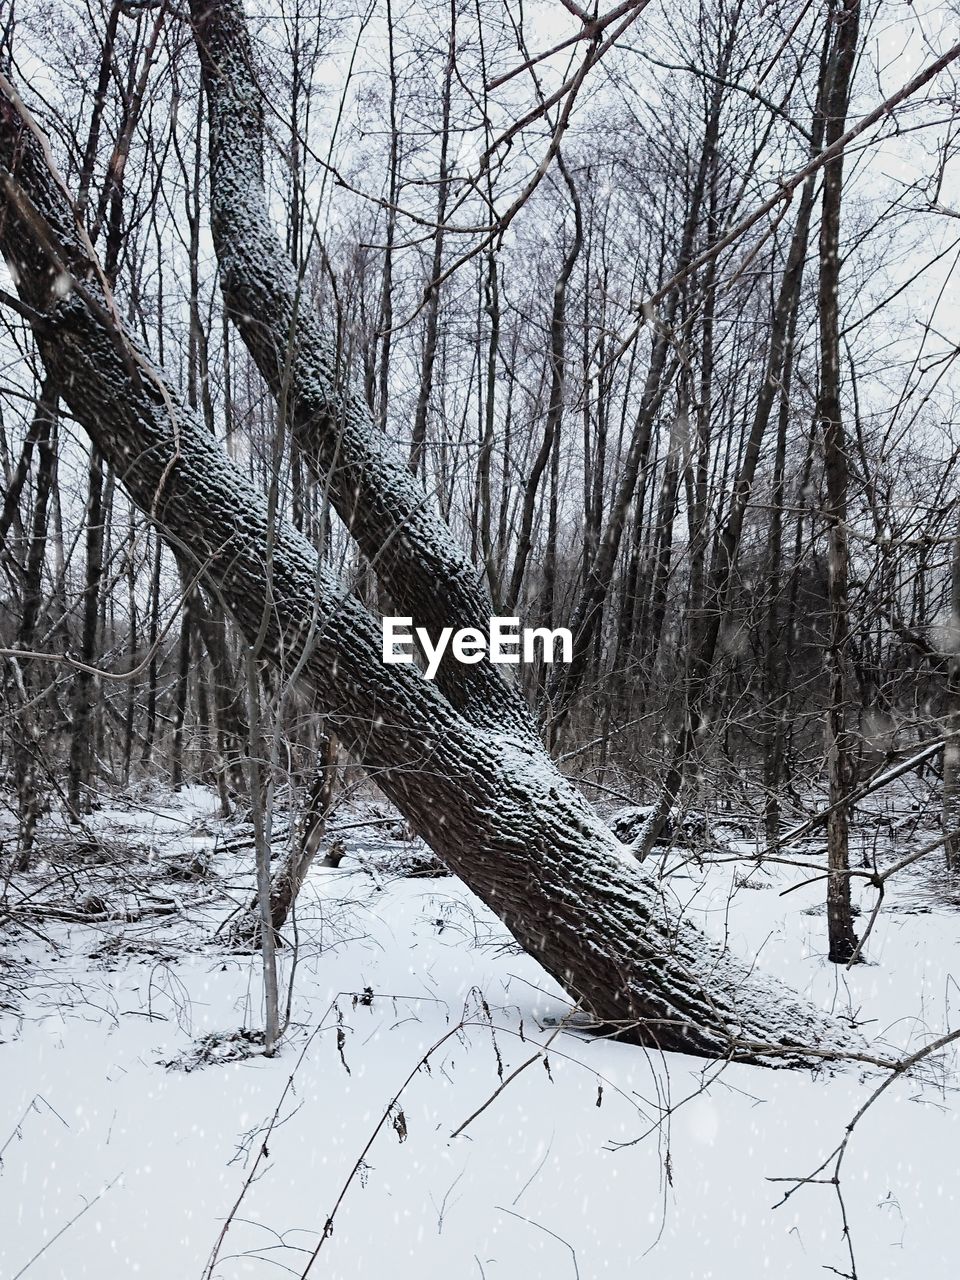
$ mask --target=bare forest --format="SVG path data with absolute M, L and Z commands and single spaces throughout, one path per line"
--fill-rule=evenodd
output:
M 252 1276 L 549 1277 L 947 1277 L 955 1268 L 960 882 L 960 10 L 953 0 L 607 0 L 5 0 L 0 0 L 0 1274 L 11 1279 Z

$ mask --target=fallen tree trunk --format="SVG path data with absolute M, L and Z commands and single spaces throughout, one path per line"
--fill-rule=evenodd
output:
M 301 533 L 272 510 L 124 329 L 105 280 L 39 134 L 10 85 L 0 76 L 0 248 L 14 275 L 24 314 L 30 319 L 43 363 L 65 402 L 111 464 L 134 501 L 154 518 L 169 540 L 191 558 L 251 644 L 285 672 L 295 667 L 311 682 L 345 745 L 448 866 L 498 915 L 515 937 L 601 1024 L 636 1042 L 705 1055 L 771 1062 L 853 1051 L 860 1043 L 831 1019 L 711 941 L 670 906 L 661 886 L 637 863 L 526 732 L 477 724 L 412 667 L 382 664 L 380 628 L 360 602 L 339 584 Z

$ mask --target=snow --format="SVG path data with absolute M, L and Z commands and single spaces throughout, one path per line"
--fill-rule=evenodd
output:
M 804 1185 L 779 1208 L 772 1207 L 791 1186 L 771 1179 L 809 1176 L 843 1137 L 845 1127 L 885 1076 L 872 1068 L 778 1071 L 657 1054 L 559 1028 L 570 1007 L 560 991 L 458 880 L 390 878 L 385 855 L 409 849 L 391 827 L 358 826 L 369 814 L 342 810 L 335 817 L 349 852 L 338 870 L 315 866 L 301 901 L 292 1029 L 280 1056 L 269 1061 L 226 1039 L 206 1066 L 195 1063 L 200 1037 L 261 1026 L 258 963 L 212 938 L 219 922 L 252 891 L 252 860 L 241 830 L 216 818 L 216 797 L 195 787 L 176 797 L 154 793 L 100 811 L 93 827 L 114 844 L 153 850 L 150 866 L 213 850 L 215 873 L 207 882 L 176 884 L 181 914 L 131 923 L 85 926 L 43 922 L 57 952 L 32 933 L 0 934 L 0 974 L 25 990 L 19 1013 L 0 1021 L 0 1276 L 199 1278 L 292 1076 L 263 1157 L 221 1248 L 213 1277 L 302 1275 L 345 1184 L 347 1189 L 310 1276 L 485 1277 L 701 1277 L 808 1276 L 851 1271 L 835 1189 L 823 1184 Z M 917 864 L 894 881 L 868 948 L 870 963 L 845 971 L 826 963 L 819 884 L 781 896 L 804 872 L 721 863 L 704 872 L 687 867 L 670 881 L 692 920 L 825 1008 L 852 1009 L 880 1040 L 912 1050 L 955 1025 L 960 961 L 956 908 L 937 891 L 938 864 Z M 949 1056 L 892 1085 L 856 1126 L 844 1161 L 842 1188 L 860 1280 L 950 1275 L 955 1251 L 958 1138 L 954 1059 Z M 814 861 L 821 851 L 812 837 L 797 854 Z M 511 1081 L 509 1074 L 539 1050 L 545 1051 Z M 857 885 L 866 912 L 874 895 Z

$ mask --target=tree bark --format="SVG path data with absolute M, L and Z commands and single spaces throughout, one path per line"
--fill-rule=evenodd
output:
M 36 489 L 24 567 L 22 609 L 17 646 L 26 652 L 33 650 L 43 601 L 42 574 L 46 548 L 49 507 L 53 468 L 53 430 L 58 401 L 56 388 L 48 379 L 42 386 L 29 432 L 38 452 Z M 36 681 L 33 662 L 28 656 L 18 660 L 20 690 L 23 705 L 21 713 L 11 719 L 11 733 L 15 745 L 14 772 L 18 801 L 18 871 L 25 872 L 30 869 L 36 828 L 40 812 L 40 797 L 38 789 L 38 765 L 40 738 L 37 708 L 33 705 Z
M 807 1046 L 846 1053 L 860 1042 L 806 1002 L 730 955 L 670 907 L 660 885 L 639 866 L 566 778 L 554 767 L 509 705 L 495 671 L 474 682 L 466 700 L 427 680 L 413 667 L 382 664 L 380 628 L 359 601 L 343 590 L 308 542 L 268 504 L 218 446 L 157 367 L 124 331 L 101 273 L 79 231 L 68 199 L 18 99 L 0 77 L 0 249 L 14 269 L 22 301 L 39 314 L 34 331 L 42 359 L 76 418 L 115 468 L 133 499 L 198 566 L 262 657 L 284 667 L 297 664 L 347 747 L 444 861 L 497 914 L 516 938 L 599 1022 L 633 1041 L 681 1051 L 759 1061 L 802 1060 Z M 416 537 L 405 541 L 403 561 L 426 593 L 423 601 L 398 584 L 421 615 L 437 615 L 451 592 L 460 590 L 462 604 L 479 605 L 476 576 L 463 580 L 449 534 L 433 517 L 411 511 Z M 350 446 L 364 489 L 379 470 L 387 495 L 359 520 L 370 539 L 376 517 L 395 532 L 393 496 L 405 496 L 368 431 Z M 265 223 L 251 230 L 248 267 L 270 278 L 272 248 L 263 261 L 255 257 Z M 303 360 L 314 330 L 312 321 L 298 345 L 295 361 Z M 225 278 L 236 281 L 241 265 L 234 256 L 223 265 Z M 261 309 L 256 332 L 269 333 L 271 316 Z M 232 5 L 217 5 L 212 12 L 243 18 Z M 215 121 L 220 147 L 229 142 Z M 292 317 L 281 309 L 282 333 Z M 400 560 L 383 556 L 396 574 Z
M 263 118 L 242 7 L 233 0 L 192 0 L 191 10 L 209 109 L 211 225 L 226 309 L 262 375 L 281 405 L 304 455 L 321 476 L 332 504 L 376 573 L 380 587 L 395 609 L 435 635 L 443 626 L 486 628 L 491 611 L 489 595 L 467 552 L 459 546 L 422 486 L 390 449 L 363 399 L 339 387 L 336 354 L 307 298 L 269 218 L 263 184 Z M 537 736 L 523 700 L 492 666 L 481 664 L 465 668 L 448 656 L 438 671 L 437 684 L 454 705 L 479 723 L 510 726 L 533 741 Z
M 819 319 L 820 323 L 820 394 L 818 408 L 822 434 L 827 495 L 826 515 L 829 528 L 829 579 L 830 633 L 828 654 L 829 698 L 825 723 L 829 784 L 827 915 L 830 960 L 847 964 L 858 949 L 853 927 L 848 855 L 850 806 L 847 798 L 853 786 L 854 760 L 852 736 L 847 722 L 849 630 L 847 504 L 849 466 L 840 400 L 839 349 L 839 246 L 843 169 L 842 155 L 824 167 L 820 243 Z M 833 15 L 837 31 L 830 64 L 826 104 L 825 145 L 830 147 L 843 134 L 857 47 L 860 9 L 859 0 L 841 0 Z
M 91 811 L 91 785 L 95 770 L 95 711 L 96 679 L 91 670 L 79 669 L 75 676 L 72 703 L 71 743 L 68 778 L 68 802 L 72 821 L 79 821 L 82 815 Z M 80 656 L 84 664 L 91 668 L 96 659 L 103 557 L 103 487 L 102 458 L 94 447 L 89 460 L 89 493 L 86 514 L 86 563 Z
M 158 536 L 154 542 L 151 570 L 151 584 L 147 634 L 147 643 L 149 652 L 147 690 L 146 725 L 140 760 L 141 766 L 148 767 L 153 752 L 157 721 L 157 707 L 160 655 L 159 651 L 160 601 L 160 582 L 162 567 L 162 542 Z
M 944 747 L 942 791 L 942 821 L 945 840 L 946 867 L 949 874 L 960 873 L 960 535 L 955 539 L 951 567 L 951 580 L 950 647 L 947 682 L 947 712 L 945 720 L 946 738 Z

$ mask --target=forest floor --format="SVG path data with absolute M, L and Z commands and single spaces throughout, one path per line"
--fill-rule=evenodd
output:
M 843 1163 L 840 1196 L 829 1182 L 796 1183 L 816 1170 L 886 1074 L 860 1066 L 778 1071 L 652 1053 L 557 1027 L 570 1008 L 561 992 L 456 878 L 401 875 L 415 850 L 385 806 L 355 799 L 331 819 L 348 849 L 339 869 L 316 866 L 299 901 L 296 945 L 280 957 L 285 994 L 292 982 L 290 1029 L 277 1058 L 257 1052 L 262 1015 L 258 958 L 232 952 L 219 925 L 253 893 L 251 830 L 216 817 L 216 796 L 198 787 L 174 795 L 153 789 L 110 801 L 91 818 L 85 839 L 45 830 L 36 870 L 7 886 L 0 924 L 0 1277 L 170 1280 L 303 1275 L 320 1244 L 310 1276 L 527 1280 L 649 1276 L 661 1280 L 747 1280 L 761 1276 L 855 1275 L 860 1280 L 954 1276 L 960 1199 L 957 1064 L 951 1050 L 894 1081 L 856 1125 Z M 823 1006 L 854 1014 L 887 1053 L 916 1049 L 959 1023 L 960 911 L 943 885 L 938 852 L 892 879 L 863 963 L 847 971 L 826 962 L 822 883 L 797 888 L 807 872 L 718 859 L 704 868 L 695 861 L 670 876 L 670 889 L 704 928 Z M 936 835 L 904 790 L 858 827 L 858 851 L 887 863 Z M 795 853 L 822 860 L 823 837 L 811 836 Z M 876 892 L 857 881 L 862 927 Z M 121 905 L 128 920 L 104 918 Z

